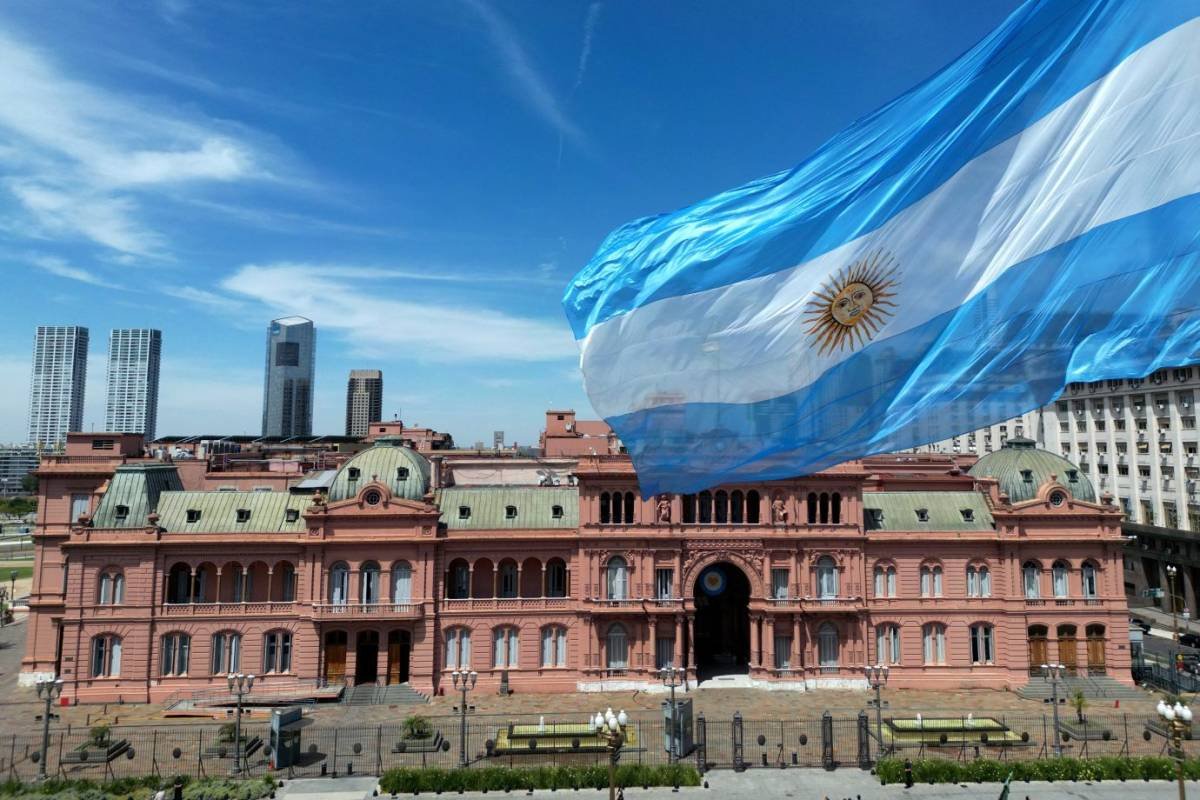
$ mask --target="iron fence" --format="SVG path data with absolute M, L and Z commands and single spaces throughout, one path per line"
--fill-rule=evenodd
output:
M 1058 755 L 1078 757 L 1163 755 L 1168 744 L 1153 716 L 1095 712 L 1080 719 L 1073 711 L 1063 711 L 1056 731 L 1053 715 L 994 715 L 986 728 L 973 718 L 925 720 L 905 737 L 890 733 L 891 716 L 884 720 L 882 736 L 875 716 L 830 716 L 774 721 L 697 715 L 694 746 L 679 759 L 702 770 L 809 767 L 870 767 L 879 757 L 1019 760 Z M 357 774 L 376 775 L 395 766 L 456 768 L 460 761 L 460 717 L 430 717 L 430 736 L 413 740 L 401 724 L 349 727 L 305 727 L 299 731 L 299 758 L 287 768 L 275 769 L 268 724 L 243 722 L 244 775 L 257 776 L 270 771 L 287 778 Z M 110 729 L 107 743 L 92 742 L 86 730 L 53 729 L 46 763 L 48 775 L 99 780 L 142 775 L 225 776 L 238 773 L 238 753 L 227 728 L 210 725 L 118 726 Z M 469 765 L 536 766 L 602 764 L 609 758 L 606 751 L 575 740 L 548 747 L 505 746 L 501 734 L 518 721 L 540 725 L 544 717 L 486 717 L 469 715 L 464 745 Z M 38 732 L 0 736 L 0 779 L 32 780 L 38 775 L 43 737 Z M 631 719 L 632 741 L 621 751 L 620 763 L 665 764 L 670 760 L 666 747 L 667 722 L 648 717 Z M 1188 755 L 1200 755 L 1200 738 L 1184 742 Z

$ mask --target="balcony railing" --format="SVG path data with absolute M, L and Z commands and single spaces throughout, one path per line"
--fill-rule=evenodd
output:
M 284 614 L 295 613 L 295 603 L 291 601 L 263 602 L 164 603 L 161 607 L 161 615 L 170 617 Z
M 856 611 L 862 608 L 864 601 L 862 597 L 854 596 L 840 596 L 836 597 L 803 597 L 802 606 L 809 610 L 838 611 Z
M 567 608 L 571 599 L 566 597 L 526 598 L 517 598 L 446 598 L 441 601 L 443 609 L 447 611 L 486 610 L 533 610 L 562 609 Z
M 322 603 L 313 605 L 314 616 L 323 619 L 370 618 L 419 619 L 423 617 L 423 604 L 419 602 L 408 603 L 374 603 L 336 604 Z

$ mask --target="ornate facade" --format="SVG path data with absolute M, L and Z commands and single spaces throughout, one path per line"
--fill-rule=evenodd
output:
M 1066 461 L 1019 441 L 972 466 L 945 455 L 870 457 L 813 476 L 680 496 L 639 497 L 633 465 L 624 454 L 584 455 L 549 470 L 497 455 L 496 472 L 505 485 L 485 485 L 480 453 L 421 453 L 386 435 L 333 471 L 270 483 L 264 475 L 211 472 L 183 483 L 172 462 L 144 458 L 132 436 L 101 457 L 88 447 L 88 436 L 76 434 L 75 451 L 43 460 L 32 615 L 22 679 L 56 673 L 66 681 L 65 697 L 79 701 L 158 701 L 224 686 L 226 671 L 256 672 L 263 688 L 406 682 L 425 694 L 445 690 L 450 670 L 469 665 L 485 688 L 523 692 L 660 687 L 654 671 L 669 663 L 685 666 L 692 681 L 713 680 L 792 690 L 861 685 L 863 664 L 890 662 L 893 687 L 1017 687 L 1045 660 L 1129 682 L 1128 611 L 1123 591 L 1121 512 Z M 512 475 L 537 477 L 515 486 Z

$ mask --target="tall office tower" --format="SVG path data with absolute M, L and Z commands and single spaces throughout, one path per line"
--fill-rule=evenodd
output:
M 382 420 L 383 375 L 381 370 L 350 370 L 347 391 L 346 414 L 346 436 L 366 437 L 370 422 Z
M 46 447 L 56 447 L 64 442 L 68 431 L 82 430 L 89 336 L 88 328 L 73 326 L 37 326 L 31 380 L 29 412 L 29 442 Z
M 144 433 L 146 442 L 154 440 L 156 430 L 161 344 L 161 331 L 152 329 L 115 329 L 110 332 L 107 383 L 106 432 Z
M 313 323 L 305 318 L 293 316 L 274 320 L 270 323 L 267 340 L 263 416 L 263 435 L 285 437 L 312 434 L 312 405 L 316 334 Z

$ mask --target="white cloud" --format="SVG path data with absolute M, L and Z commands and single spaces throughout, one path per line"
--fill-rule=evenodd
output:
M 579 57 L 575 82 L 571 91 L 572 95 L 582 84 L 591 55 L 593 38 L 602 8 L 602 4 L 598 2 L 592 2 L 588 8 L 584 26 L 584 34 Z
M 0 30 L 0 164 L 9 175 L 3 185 L 35 222 L 49 234 L 78 236 L 115 251 L 140 255 L 161 255 L 166 242 L 141 219 L 141 202 L 147 194 L 176 190 L 182 185 L 270 178 L 263 153 L 215 120 L 189 118 L 169 109 L 157 109 L 147 99 L 127 97 L 68 77 L 42 53 Z
M 63 259 L 54 256 L 34 255 L 28 259 L 34 266 L 50 274 L 92 285 L 111 288 L 123 288 L 110 282 L 88 270 L 72 266 Z
M 563 322 L 519 317 L 488 308 L 393 299 L 381 296 L 375 282 L 396 277 L 395 271 L 348 266 L 277 263 L 245 266 L 221 283 L 224 290 L 261 303 L 274 314 L 299 314 L 315 321 L 319 329 L 335 331 L 355 353 L 380 355 L 396 352 L 396 347 L 417 357 L 470 360 L 497 359 L 534 362 L 576 357 L 577 349 Z
M 483 0 L 465 0 L 466 4 L 475 11 L 483 21 L 489 37 L 502 65 L 517 89 L 520 98 L 539 116 L 563 136 L 581 145 L 585 143 L 585 135 L 567 115 L 559 101 L 545 79 L 538 71 L 527 53 L 517 33 L 505 19 Z

